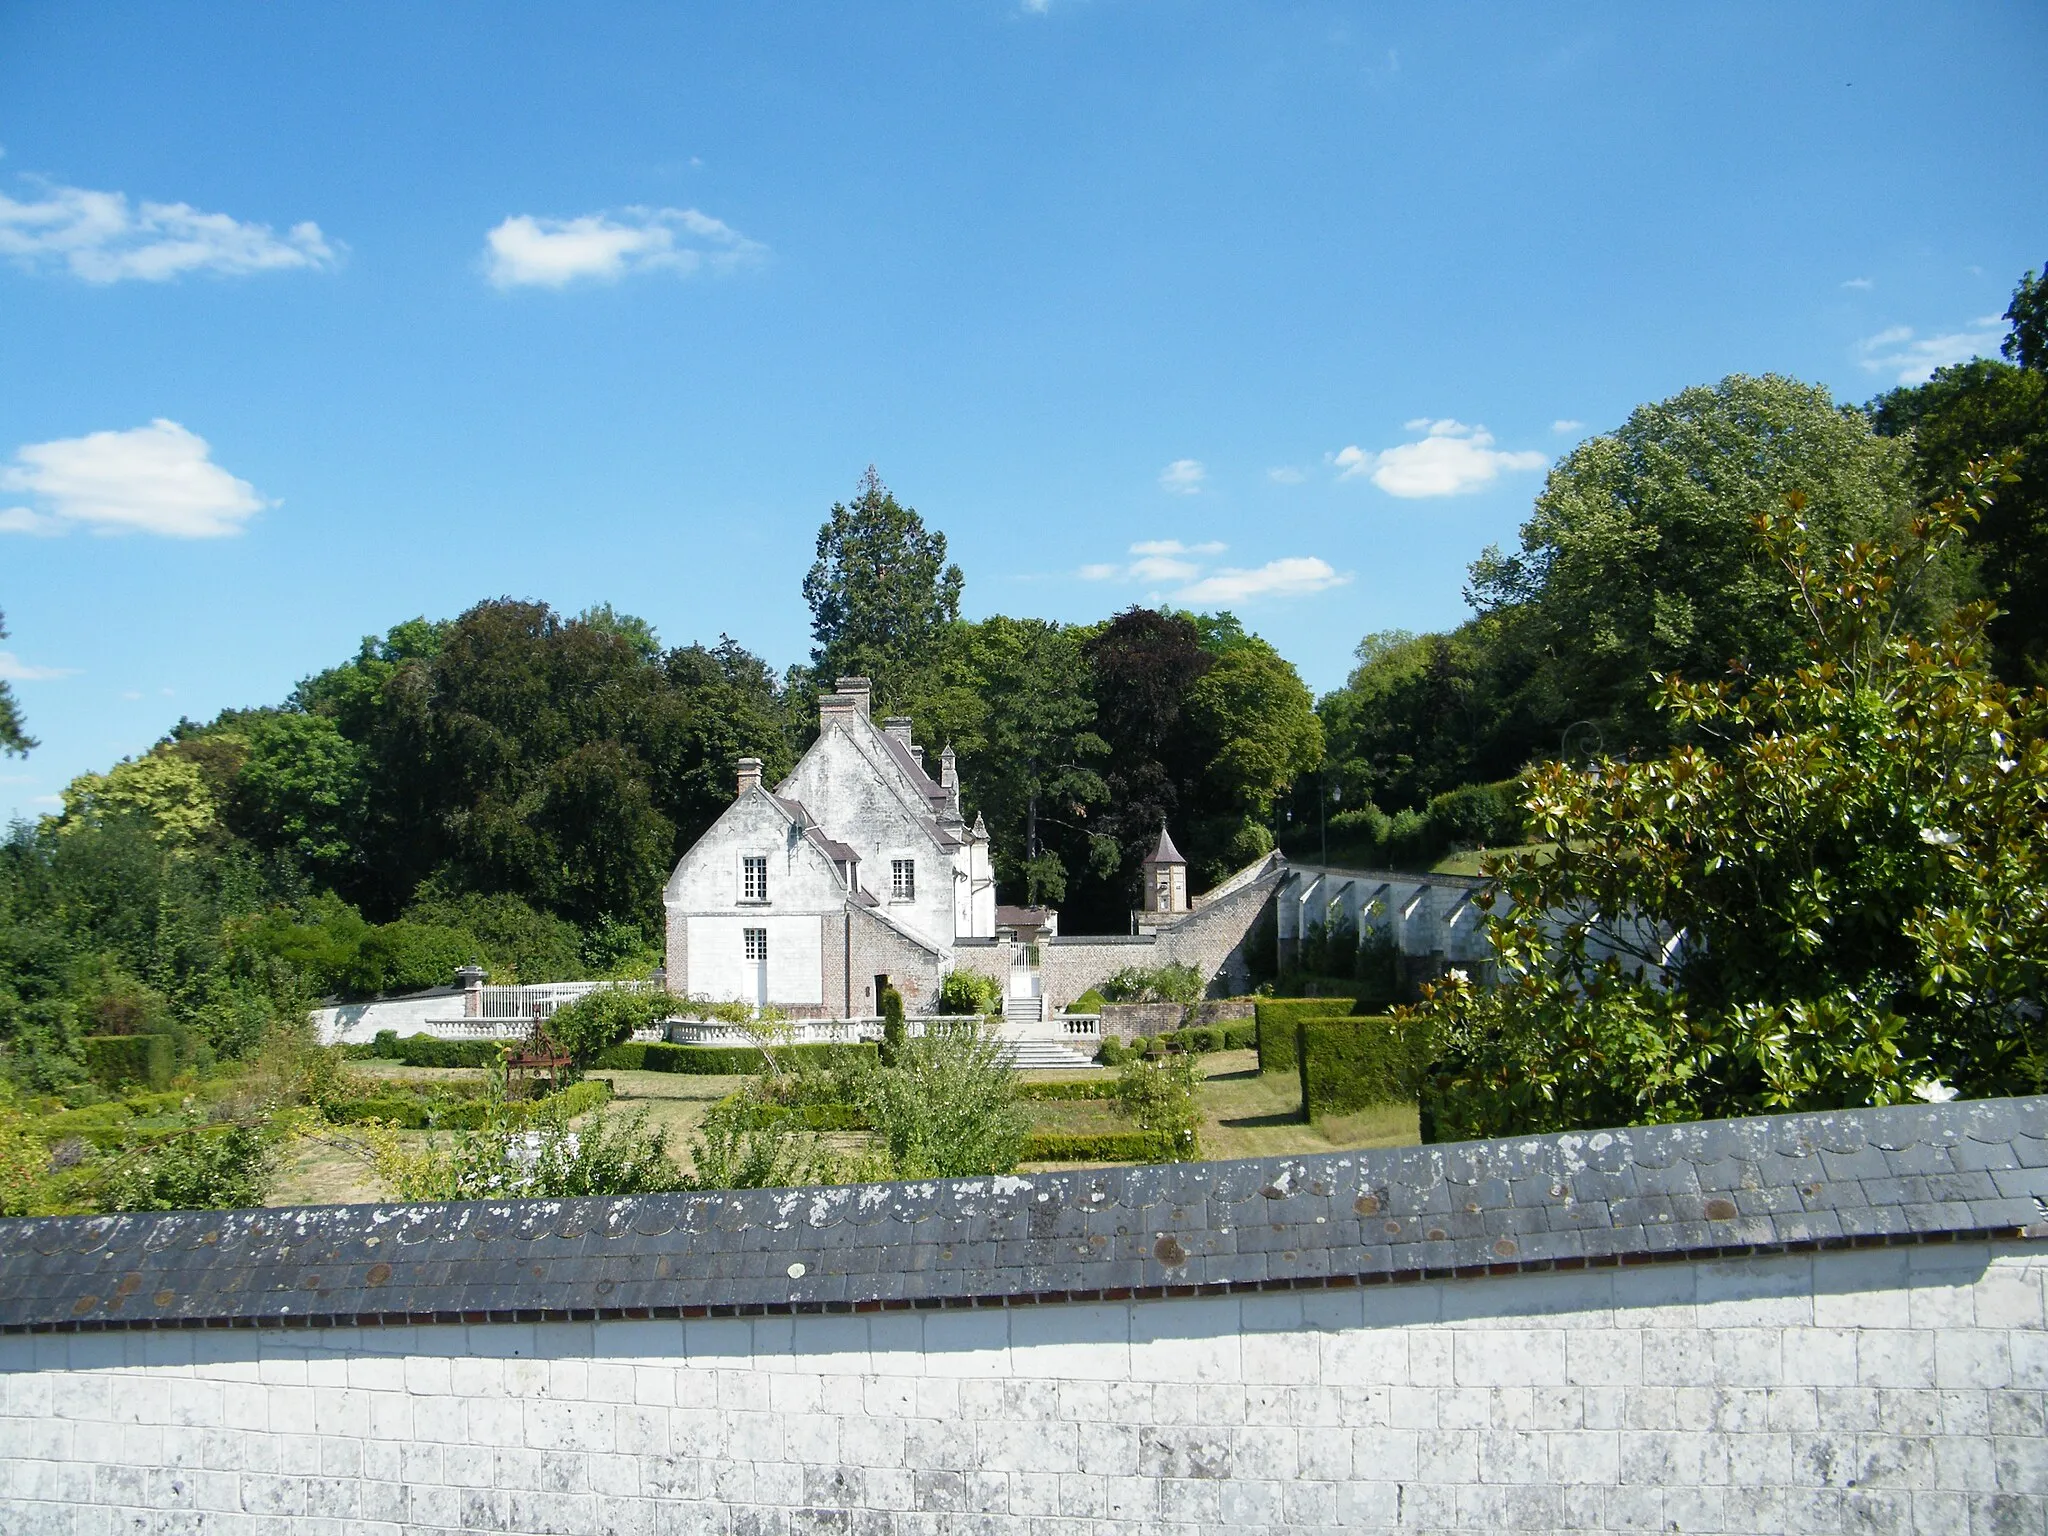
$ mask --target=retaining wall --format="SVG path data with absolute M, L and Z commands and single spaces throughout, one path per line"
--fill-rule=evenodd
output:
M 261 1532 L 1092 1532 L 1282 1530 L 2040 1531 L 2047 1520 L 2047 1099 L 1760 1120 L 1282 1160 L 832 1190 L 0 1223 L 0 1530 Z

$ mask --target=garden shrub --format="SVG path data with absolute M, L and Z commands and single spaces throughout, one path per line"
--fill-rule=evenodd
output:
M 1002 1011 L 1002 987 L 994 978 L 968 971 L 955 970 L 945 977 L 939 990 L 937 1012 L 947 1015 L 992 1015 Z
M 612 1046 L 626 1041 L 635 1030 L 656 1025 L 674 1013 L 675 999 L 663 990 L 643 987 L 623 986 L 597 989 L 556 1010 L 543 1024 L 549 1038 L 581 1068 L 586 1067 Z
M 386 1028 L 377 1031 L 372 1043 L 371 1056 L 376 1058 L 395 1059 L 401 1055 L 400 1038 L 395 1029 Z
M 1185 1054 L 1156 1061 L 1132 1060 L 1120 1069 L 1116 1090 L 1118 1106 L 1150 1137 L 1156 1161 L 1192 1161 L 1200 1158 L 1200 1068 L 1193 1056 Z
M 1415 1102 L 1428 1061 L 1428 1030 L 1422 1025 L 1380 1015 L 1330 1020 L 1303 1020 L 1296 1023 L 1296 1059 L 1305 1118 L 1345 1113 L 1379 1104 Z
M 1256 1029 L 1255 1041 L 1261 1072 L 1292 1071 L 1296 1065 L 1295 1025 L 1303 1020 L 1337 1018 L 1359 1012 L 1357 1000 L 1344 998 L 1286 998 L 1282 999 L 1260 999 L 1255 1003 Z
M 80 1041 L 82 1058 L 89 1074 L 95 1082 L 112 1088 L 134 1081 L 160 1087 L 170 1079 L 173 1066 L 172 1041 L 160 1034 L 87 1036 Z
M 1105 999 L 1100 991 L 1091 987 L 1068 1004 L 1066 1011 L 1070 1014 L 1092 1014 L 1099 1015 L 1105 1003 Z
M 103 1198 L 104 1209 L 130 1211 L 239 1209 L 263 1204 L 275 1166 L 275 1146 L 261 1131 L 247 1126 L 226 1125 L 188 1131 L 159 1142 L 130 1158 L 111 1178 Z
M 1257 1028 L 1255 1021 L 1224 1025 L 1222 1050 L 1250 1049 L 1256 1047 L 1257 1037 Z
M 964 1177 L 1009 1172 L 1018 1162 L 1027 1125 L 1016 1098 L 1017 1078 L 1008 1065 L 1007 1048 L 995 1030 L 975 1025 L 964 1025 L 904 1041 L 891 1062 L 859 1078 L 860 1105 L 883 1145 L 892 1178 Z
M 1098 995 L 1109 1002 L 1168 1002 L 1186 1005 L 1199 1001 L 1205 988 L 1202 973 L 1192 965 L 1168 964 L 1152 968 L 1130 967 L 1120 969 L 1100 984 Z

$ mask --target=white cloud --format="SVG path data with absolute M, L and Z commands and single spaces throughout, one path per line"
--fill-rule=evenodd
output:
M 1175 594 L 1178 600 L 1189 604 L 1232 603 L 1268 597 L 1287 597 L 1308 595 L 1347 583 L 1351 577 L 1337 573 L 1326 561 L 1315 557 L 1292 557 L 1273 560 L 1255 569 L 1221 569 Z
M 1844 281 L 1839 285 L 1845 289 L 1861 291 L 1871 291 L 1875 285 L 1872 279 L 1865 277 L 1856 277 Z
M 559 288 L 584 278 L 611 282 L 640 271 L 671 271 L 685 276 L 702 269 L 725 270 L 762 256 L 765 247 L 697 209 L 632 207 L 613 213 L 601 213 L 563 220 L 523 214 L 509 217 L 487 233 L 486 274 L 501 289 L 528 286 Z
M 1410 499 L 1464 494 L 1485 488 L 1504 472 L 1544 468 L 1549 459 L 1540 452 L 1495 449 L 1493 438 L 1483 426 L 1469 426 L 1451 419 L 1418 418 L 1405 424 L 1407 430 L 1427 433 L 1421 440 L 1373 453 L 1352 444 L 1329 458 L 1343 479 L 1369 475 L 1373 483 L 1388 494 Z
M 0 681 L 10 682 L 55 680 L 76 674 L 77 669 L 36 666 L 23 662 L 12 652 L 0 651 Z
M 1229 547 L 1221 541 L 1209 541 L 1192 545 L 1185 544 L 1178 540 L 1155 540 L 1136 543 L 1130 546 L 1130 553 L 1141 555 L 1208 555 L 1220 553 Z
M 124 280 L 165 281 L 195 270 L 234 275 L 266 271 L 332 267 L 340 249 L 326 239 L 315 222 L 296 223 L 281 238 L 270 226 L 198 210 L 185 203 L 143 202 L 133 207 L 124 193 L 48 185 L 39 196 L 21 202 L 0 193 L 0 253 L 31 269 L 60 268 L 85 281 L 105 284 Z
M 1895 372 L 1898 384 L 1908 385 L 1927 381 L 1936 369 L 1995 353 L 2004 334 L 2002 315 L 1977 318 L 1965 329 L 1927 337 L 1918 336 L 1911 326 L 1892 327 L 1864 340 L 1859 346 L 1859 362 L 1868 372 Z
M 1199 461 L 1191 458 L 1184 458 L 1172 462 L 1162 470 L 1158 478 L 1161 487 L 1171 493 L 1186 495 L 1196 494 L 1207 477 L 1206 467 Z
M 1302 483 L 1307 477 L 1305 471 L 1292 466 L 1278 466 L 1267 470 L 1267 477 L 1272 483 L 1284 485 L 1293 485 Z
M 209 444 L 174 421 L 159 418 L 148 426 L 22 446 L 13 464 L 0 471 L 0 490 L 28 493 L 45 501 L 47 513 L 19 507 L 0 513 L 0 532 L 51 532 L 79 524 L 101 534 L 140 532 L 180 538 L 222 537 L 240 532 L 247 519 L 268 505 L 249 484 L 211 462 Z
M 1136 558 L 1127 563 L 1103 563 L 1084 565 L 1078 573 L 1083 579 L 1095 581 L 1120 579 L 1158 584 L 1190 581 L 1200 575 L 1202 567 L 1193 557 L 1205 557 L 1223 552 L 1228 546 L 1220 541 L 1208 541 L 1191 545 L 1175 539 L 1139 541 L 1129 546 L 1128 553 Z
M 1351 576 L 1338 574 L 1326 561 L 1311 556 L 1276 559 L 1254 570 L 1228 567 L 1207 571 L 1207 557 L 1222 553 L 1228 546 L 1218 540 L 1189 544 L 1175 539 L 1142 541 L 1130 546 L 1131 562 L 1090 564 L 1080 568 L 1080 578 L 1092 581 L 1120 580 L 1154 585 L 1180 584 L 1174 600 L 1191 604 L 1227 604 L 1262 598 L 1307 595 L 1350 582 Z
M 1553 421 L 1551 429 L 1554 433 L 1565 434 L 1582 430 L 1586 424 L 1581 420 L 1561 418 Z

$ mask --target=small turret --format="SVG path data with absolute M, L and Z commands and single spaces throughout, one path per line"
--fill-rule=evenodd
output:
M 1154 852 L 1144 860 L 1141 911 L 1148 913 L 1180 913 L 1189 910 L 1186 861 L 1174 845 L 1162 817 L 1160 836 Z

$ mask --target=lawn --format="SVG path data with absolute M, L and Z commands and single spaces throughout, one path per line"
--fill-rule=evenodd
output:
M 1296 1155 L 1418 1142 L 1417 1112 L 1413 1105 L 1383 1106 L 1307 1124 L 1300 1117 L 1300 1085 L 1294 1073 L 1259 1074 L 1255 1051 L 1239 1050 L 1204 1055 L 1202 1153 L 1212 1159 Z M 273 1206 L 369 1202 L 383 1198 L 370 1167 L 367 1146 L 351 1126 L 332 1126 L 297 1143 L 268 1200 Z M 611 1079 L 619 1111 L 645 1111 L 650 1122 L 668 1131 L 671 1152 L 687 1167 L 691 1137 L 710 1107 L 751 1080 L 740 1076 L 707 1076 L 635 1071 L 607 1071 L 596 1074 Z M 1130 1124 L 1108 1100 L 1035 1100 L 1028 1103 L 1035 1130 L 1080 1132 L 1129 1130 Z M 389 1062 L 349 1062 L 345 1071 L 378 1083 L 419 1085 L 478 1080 L 483 1074 L 473 1069 L 411 1068 Z M 1114 1082 L 1113 1072 L 1022 1073 L 1026 1081 Z M 1031 1165 L 1035 1169 L 1075 1165 Z

